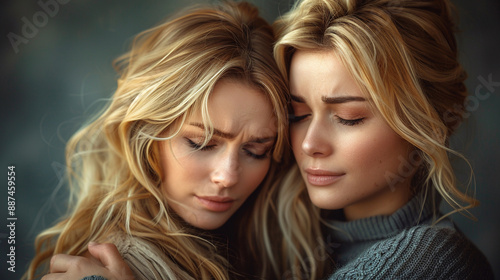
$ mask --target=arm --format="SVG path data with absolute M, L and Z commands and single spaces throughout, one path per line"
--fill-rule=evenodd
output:
M 45 275 L 41 280 L 53 280 L 64 279 L 79 280 L 87 276 L 97 275 L 103 277 L 108 280 L 118 280 L 122 279 L 127 280 L 134 280 L 135 278 L 129 267 L 122 258 L 115 245 L 107 243 L 108 244 L 103 244 L 89 243 L 88 248 L 88 252 L 83 256 L 72 256 L 63 254 L 59 254 L 52 257 L 50 265 L 50 274 Z

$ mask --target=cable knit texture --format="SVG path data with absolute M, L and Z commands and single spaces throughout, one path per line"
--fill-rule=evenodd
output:
M 122 256 L 124 260 L 129 266 L 135 276 L 136 280 L 172 280 L 176 279 L 183 280 L 194 280 L 194 278 L 184 272 L 175 273 L 171 268 L 177 265 L 170 259 L 170 258 L 151 242 L 135 237 L 129 236 L 124 233 L 116 233 L 110 241 L 116 245 L 118 250 Z
M 337 265 L 337 269 L 329 279 L 494 279 L 492 269 L 483 254 L 458 230 L 450 219 L 444 219 L 432 227 L 433 215 L 433 208 L 431 203 L 426 203 L 422 209 L 422 200 L 421 196 L 416 196 L 407 204 L 390 216 L 376 216 L 348 222 L 336 221 L 331 221 L 330 225 L 337 229 L 330 232 L 328 242 L 334 239 L 335 243 L 330 243 Z

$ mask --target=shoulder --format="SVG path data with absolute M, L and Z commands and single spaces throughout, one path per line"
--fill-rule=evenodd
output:
M 491 267 L 482 253 L 461 233 L 450 223 L 434 226 L 420 225 L 405 230 L 392 237 L 377 242 L 358 257 L 341 268 L 332 275 L 331 279 L 439 279 L 493 279 Z
M 162 250 L 152 243 L 146 240 L 140 238 L 127 235 L 124 233 L 117 233 L 110 238 L 110 242 L 114 243 L 120 253 L 136 276 L 136 279 L 141 280 L 151 279 L 155 280 L 166 279 L 170 280 L 177 279 L 191 279 L 186 275 L 181 276 L 171 268 L 175 265 Z
M 411 256 L 416 259 L 411 263 L 415 265 L 413 269 L 419 275 L 436 279 L 493 279 L 493 275 L 491 267 L 486 258 L 478 248 L 463 234 L 455 228 L 453 224 L 449 221 L 449 225 L 439 225 L 433 226 L 425 225 L 413 227 L 402 233 L 398 238 L 409 240 L 414 244 L 408 251 L 397 251 L 398 255 L 401 256 L 409 251 Z

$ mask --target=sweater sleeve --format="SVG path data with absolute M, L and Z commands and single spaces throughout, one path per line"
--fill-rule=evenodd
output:
M 337 270 L 329 279 L 494 279 L 491 267 L 482 253 L 464 235 L 452 228 L 435 226 L 417 226 L 412 228 L 405 230 L 394 237 L 378 242 L 355 259 Z
M 119 234 L 114 237 L 112 242 L 116 245 L 125 262 L 127 263 L 134 274 L 137 280 L 163 280 L 186 279 L 194 279 L 184 272 L 174 272 L 171 267 L 175 265 L 164 253 L 153 244 L 147 241 L 138 238 L 126 236 L 123 234 Z

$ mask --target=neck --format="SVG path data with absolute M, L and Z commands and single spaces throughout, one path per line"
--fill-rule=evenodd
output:
M 344 207 L 344 214 L 347 221 L 357 220 L 373 216 L 384 215 L 391 215 L 408 202 L 413 197 L 409 184 L 404 186 L 401 185 L 395 188 L 385 188 L 376 193 L 371 196 L 366 198 L 362 201 L 360 201 L 355 204 Z

